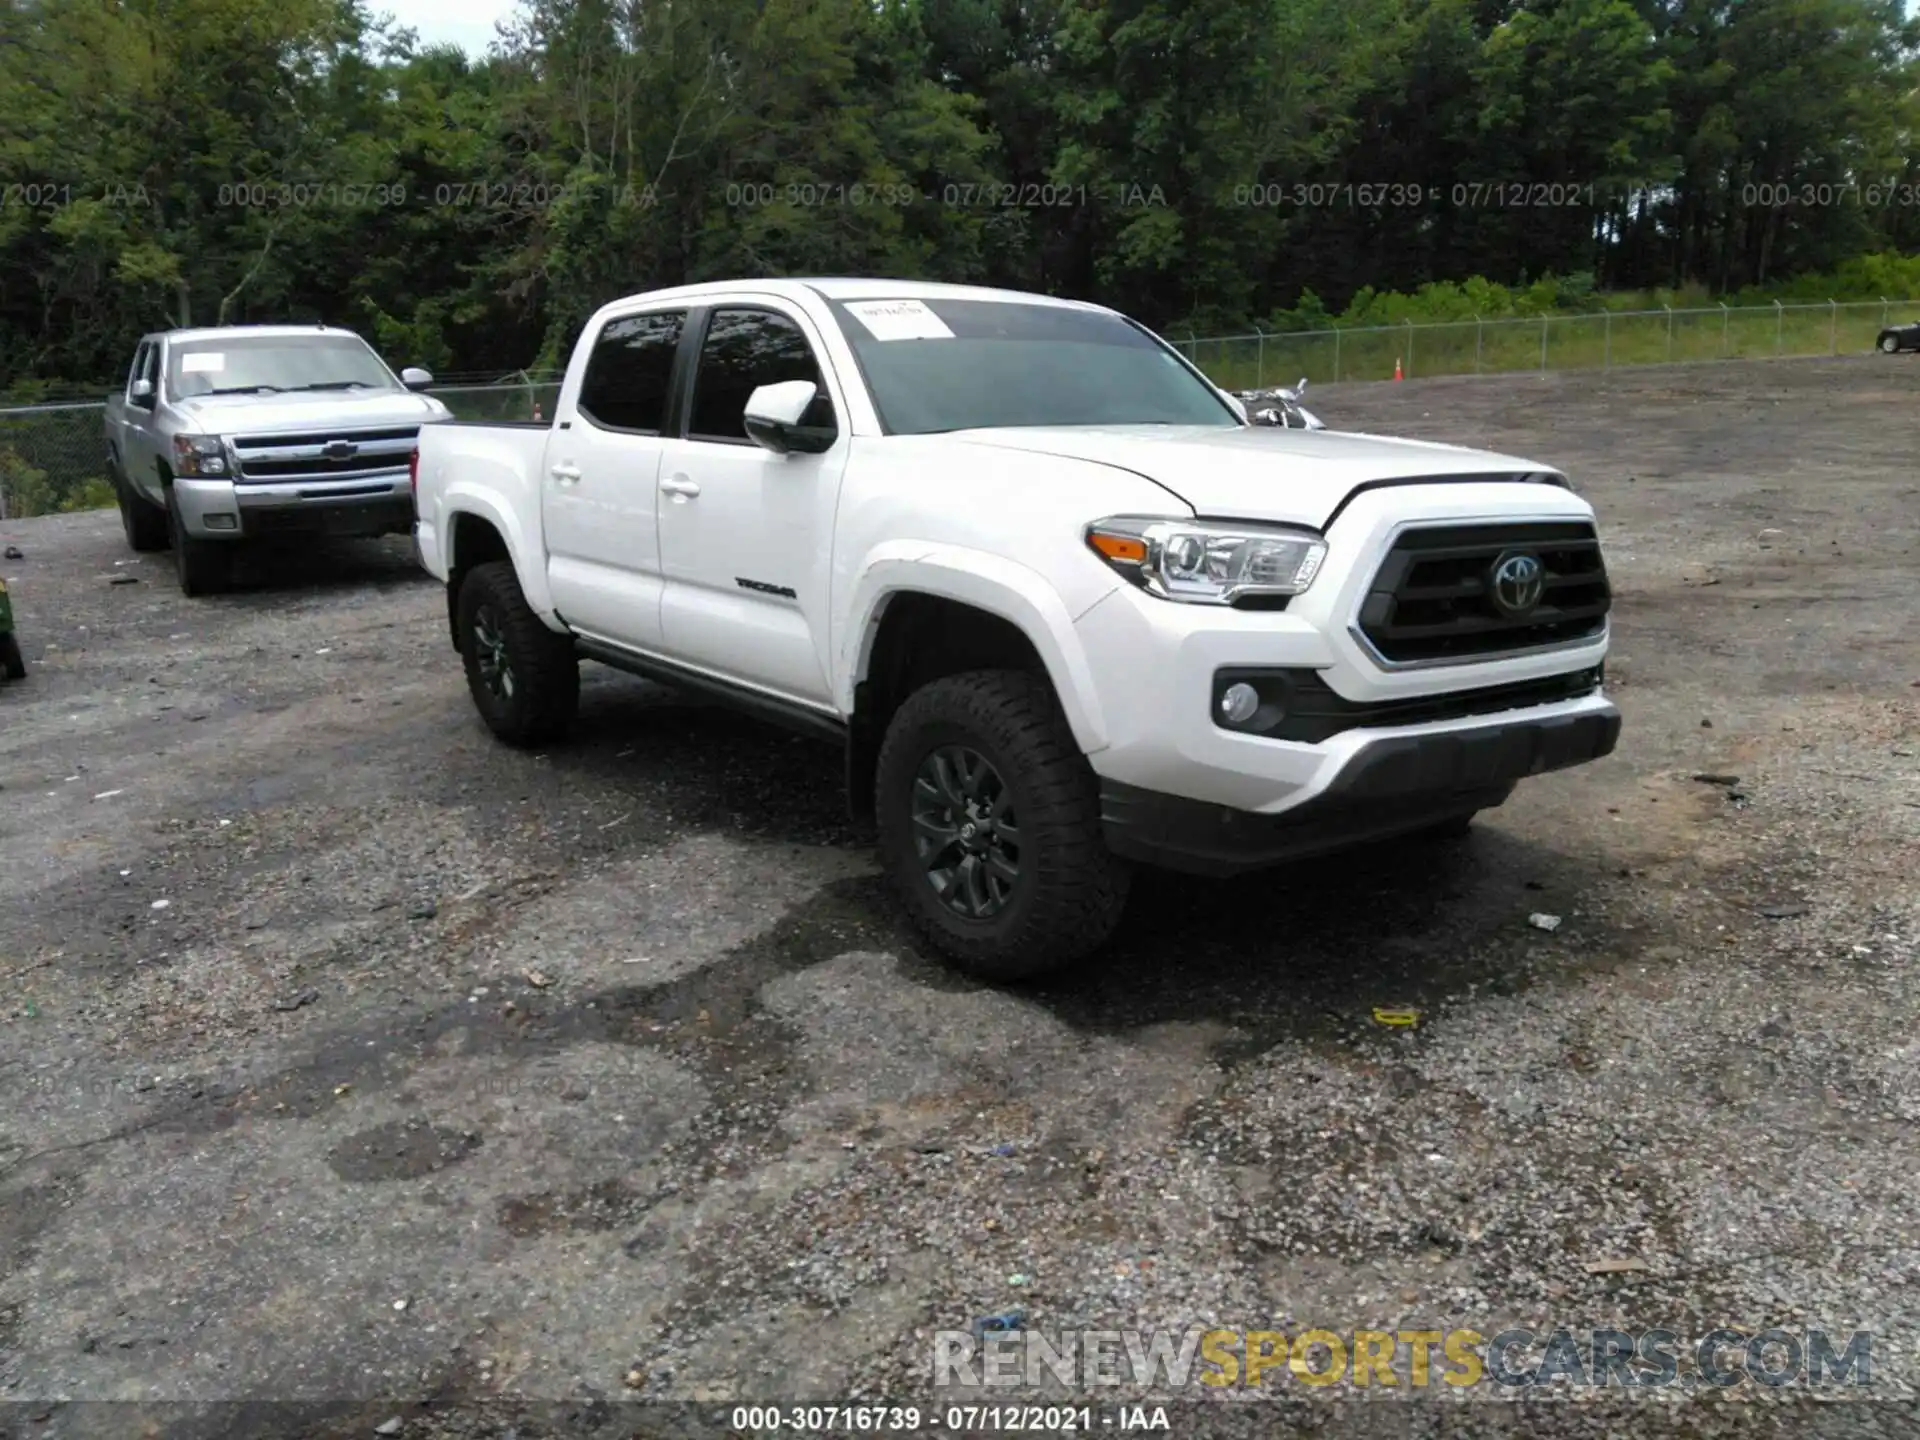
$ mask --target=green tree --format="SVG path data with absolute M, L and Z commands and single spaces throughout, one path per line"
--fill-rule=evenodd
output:
M 1827 267 L 1873 246 L 1878 226 L 1898 217 L 1885 210 L 1876 216 L 1863 203 L 1867 186 L 1904 176 L 1913 156 L 1915 114 L 1912 61 L 1916 33 L 1894 0 L 1674 0 L 1665 14 L 1668 48 L 1676 62 L 1673 96 L 1682 165 L 1663 229 L 1672 237 L 1668 273 L 1673 282 L 1702 277 L 1723 290 L 1765 281 L 1791 269 Z
M 1193 323 L 1252 313 L 1263 268 L 1281 240 L 1284 226 L 1273 209 L 1248 202 L 1252 188 L 1312 149 L 1302 122 L 1315 88 L 1300 81 L 1315 68 L 1310 55 L 1281 51 L 1274 6 L 1251 0 L 1108 0 L 1066 12 L 1058 34 L 1059 74 L 1054 100 L 1061 145 L 1049 178 L 1071 196 L 1063 212 L 1070 243 L 1057 274 L 1069 290 L 1128 301 L 1156 316 L 1182 316 Z
M 1469 150 L 1475 167 L 1461 194 L 1469 210 L 1464 231 L 1482 266 L 1504 276 L 1594 270 L 1603 263 L 1607 231 L 1597 222 L 1620 213 L 1625 202 L 1670 178 L 1671 114 L 1666 101 L 1674 72 L 1647 20 L 1626 0 L 1553 0 L 1512 14 L 1488 34 L 1472 73 L 1479 114 Z
M 1916 29 L 1898 0 L 682 0 L 527 0 L 486 59 L 471 59 L 369 18 L 375 0 L 0 0 L 0 389 L 59 391 L 117 380 L 139 333 L 168 324 L 317 319 L 359 327 L 396 363 L 495 373 L 560 363 L 590 312 L 618 294 L 726 274 L 879 273 L 996 283 L 1100 299 L 1177 330 L 1239 329 L 1255 317 L 1483 313 L 1602 302 L 1609 287 L 1760 286 L 1892 284 L 1905 270 L 1887 254 L 1920 247 Z

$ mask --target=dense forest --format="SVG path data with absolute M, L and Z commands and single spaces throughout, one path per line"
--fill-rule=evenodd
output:
M 592 308 L 617 293 L 734 273 L 885 273 L 1011 285 L 1103 300 L 1182 332 L 1307 322 L 1380 292 L 1477 277 L 1511 286 L 1557 275 L 1572 292 L 1698 286 L 1719 294 L 1837 268 L 1861 255 L 1920 247 L 1913 26 L 1898 0 L 528 0 L 485 61 L 421 45 L 358 0 L 0 0 L 0 390 L 91 388 L 122 370 L 136 334 L 164 325 L 316 318 L 359 328 L 390 355 L 448 373 L 554 364 Z

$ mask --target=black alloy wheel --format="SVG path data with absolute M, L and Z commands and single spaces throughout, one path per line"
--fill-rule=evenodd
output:
M 943 676 L 916 689 L 889 718 L 876 764 L 874 798 L 880 860 L 911 922 L 933 949 L 975 977 L 995 983 L 1035 980 L 1090 956 L 1116 932 L 1131 873 L 1105 846 L 1098 781 L 1044 675 L 1014 670 L 982 670 Z
M 929 883 L 943 904 L 959 916 L 973 920 L 993 919 L 1012 901 L 1021 882 L 1021 835 L 1009 788 L 995 767 L 978 751 L 959 744 L 947 744 L 928 752 L 916 772 L 912 796 L 913 833 L 917 856 Z
M 488 693 L 503 703 L 512 703 L 516 689 L 516 681 L 501 620 L 490 602 L 483 600 L 475 609 L 472 619 L 472 640 L 478 679 Z
M 534 747 L 562 740 L 576 712 L 579 690 L 579 665 L 571 635 L 549 629 L 528 606 L 511 561 L 487 561 L 457 579 L 456 631 L 470 693 L 479 714 L 497 737 L 515 746 Z

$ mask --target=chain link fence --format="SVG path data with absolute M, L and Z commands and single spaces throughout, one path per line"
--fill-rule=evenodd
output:
M 116 501 L 107 476 L 103 400 L 89 400 L 0 407 L 0 519 L 113 505 Z M 551 417 L 561 385 L 556 373 L 524 373 L 477 384 L 437 384 L 428 391 L 448 405 L 457 418 L 471 420 L 523 420 Z
M 1381 326 L 1170 339 L 1224 389 L 1250 389 L 1305 378 L 1321 383 L 1406 376 L 1536 373 L 1769 357 L 1831 355 L 1870 350 L 1881 332 L 1918 302 L 1883 300 L 1874 302 L 1673 309 Z M 113 504 L 106 476 L 102 401 L 87 400 L 0 407 L 0 519 Z M 439 383 L 430 390 L 464 420 L 521 420 L 551 417 L 561 383 L 557 372 L 519 373 L 480 383 Z
M 1884 300 L 1872 302 L 1835 302 L 1610 312 L 1530 318 L 1328 328 L 1302 332 L 1257 332 L 1236 336 L 1169 339 L 1224 389 L 1249 389 L 1293 382 L 1303 376 L 1314 383 L 1393 378 L 1397 365 L 1406 377 L 1612 369 L 1627 366 L 1852 353 L 1872 349 L 1881 330 L 1910 311 L 1917 302 Z

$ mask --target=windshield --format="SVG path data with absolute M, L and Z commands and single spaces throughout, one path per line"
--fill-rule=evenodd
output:
M 392 374 L 364 341 L 350 334 L 276 336 L 229 336 L 173 342 L 169 347 L 168 380 L 170 394 L 180 399 L 215 394 L 338 389 L 392 390 L 399 388 Z
M 1223 400 L 1170 349 L 1130 322 L 1114 314 L 1053 305 L 943 298 L 935 299 L 831 302 L 837 319 L 855 353 L 886 432 L 892 434 L 925 434 L 972 428 L 1138 424 L 1193 425 L 1235 428 L 1241 423 Z

